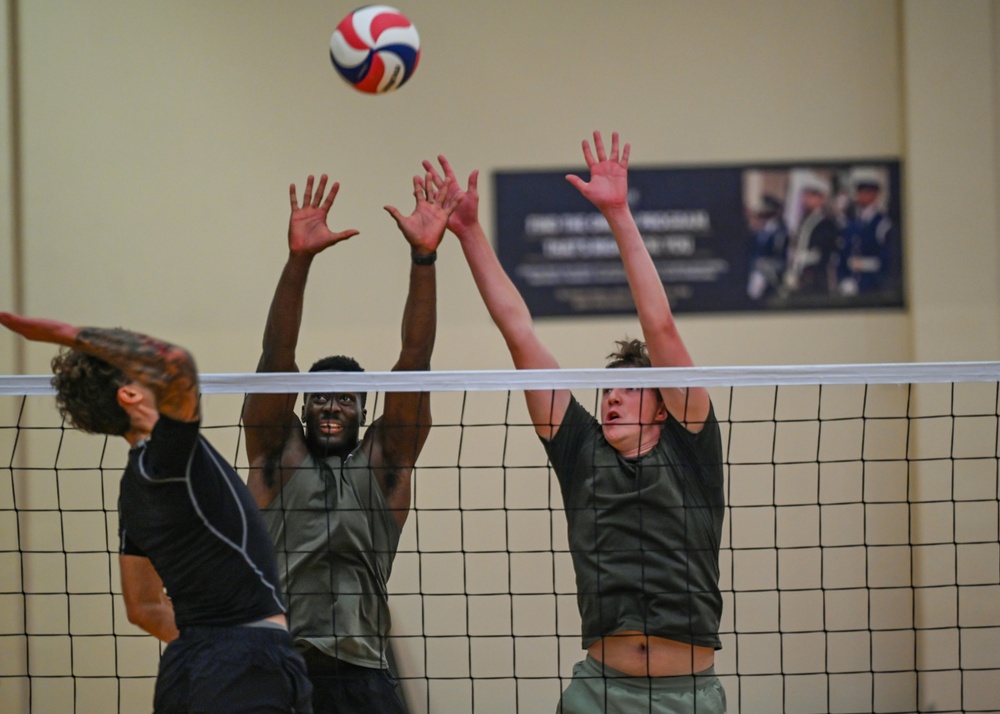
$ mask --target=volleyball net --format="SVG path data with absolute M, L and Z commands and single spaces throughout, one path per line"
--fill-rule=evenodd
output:
M 708 386 L 723 433 L 727 503 L 720 559 L 724 607 L 716 665 L 732 712 L 980 712 L 1000 710 L 1000 437 L 1000 363 L 805 367 L 579 370 L 516 372 L 336 373 L 288 375 L 202 375 L 204 435 L 246 475 L 247 467 L 239 415 L 244 394 L 252 392 L 367 391 L 373 418 L 386 391 L 429 391 L 435 423 L 413 476 L 413 501 L 389 583 L 393 663 L 411 712 L 552 712 L 582 653 L 575 581 L 560 490 L 524 407 L 523 389 L 568 388 L 595 414 L 603 386 Z M 118 579 L 116 501 L 127 443 L 76 432 L 60 423 L 46 376 L 0 376 L 0 709 L 9 713 L 149 711 L 161 645 L 127 622 Z

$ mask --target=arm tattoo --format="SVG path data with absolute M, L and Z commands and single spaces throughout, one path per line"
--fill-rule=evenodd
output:
M 77 348 L 119 368 L 130 378 L 152 390 L 161 406 L 169 408 L 198 390 L 198 377 L 194 360 L 184 349 L 155 338 L 118 328 L 82 328 L 77 337 Z

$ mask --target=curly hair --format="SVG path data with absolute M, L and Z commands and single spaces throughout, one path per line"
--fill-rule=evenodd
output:
M 117 401 L 117 389 L 131 382 L 120 369 L 100 359 L 78 351 L 64 348 L 52 359 L 51 366 L 53 372 L 52 385 L 57 390 L 56 403 L 62 417 L 74 427 L 88 433 L 121 436 L 127 433 L 131 426 L 131 419 Z
M 309 372 L 333 371 L 344 372 L 365 372 L 364 368 L 352 357 L 341 355 L 330 356 L 325 357 L 317 361 L 310 367 Z M 367 397 L 367 392 L 360 392 L 359 396 L 361 407 L 365 408 Z
M 606 368 L 617 368 L 650 367 L 651 363 L 645 343 L 638 339 L 625 339 L 616 341 L 618 349 L 607 355 L 608 363 Z

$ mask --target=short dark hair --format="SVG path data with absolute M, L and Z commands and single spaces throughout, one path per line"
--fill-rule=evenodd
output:
M 52 384 L 56 391 L 56 403 L 62 417 L 74 427 L 88 433 L 124 436 L 131 428 L 131 418 L 118 402 L 117 395 L 118 389 L 132 381 L 118 368 L 96 357 L 74 350 L 65 348 L 50 362 L 53 373 Z
M 650 367 L 651 363 L 645 342 L 637 339 L 630 339 L 616 340 L 618 349 L 607 355 L 608 363 L 606 368 L 615 368 Z
M 317 361 L 310 367 L 309 372 L 323 372 L 327 371 L 350 372 L 365 372 L 364 368 L 352 357 L 341 355 L 334 355 L 325 357 Z M 359 396 L 362 409 L 366 406 L 367 392 L 360 392 Z
M 641 339 L 627 339 L 615 341 L 618 348 L 607 356 L 608 361 L 607 368 L 647 368 L 652 366 L 646 344 Z M 653 388 L 657 403 L 663 403 L 662 395 L 659 389 Z

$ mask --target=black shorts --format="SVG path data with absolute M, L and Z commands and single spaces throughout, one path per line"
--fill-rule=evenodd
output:
M 308 648 L 304 655 L 313 689 L 313 714 L 368 714 L 373 711 L 382 714 L 406 714 L 407 710 L 400 693 L 397 681 L 388 670 L 360 666 L 330 657 L 313 648 Z
M 185 627 L 179 638 L 168 644 L 161 659 L 154 697 L 154 714 L 311 714 L 311 689 L 303 659 L 294 649 L 289 633 L 284 628 L 237 626 L 233 627 Z

